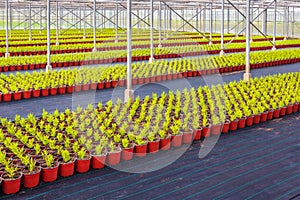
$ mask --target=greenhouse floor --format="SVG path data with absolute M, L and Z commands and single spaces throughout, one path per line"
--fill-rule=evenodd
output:
M 300 128 L 300 114 L 298 113 L 286 117 L 241 130 L 222 135 L 216 145 L 207 157 L 201 160 L 198 156 L 198 151 L 206 146 L 201 146 L 199 142 L 194 143 L 177 161 L 162 169 L 148 173 L 137 174 L 121 172 L 108 167 L 100 170 L 93 170 L 84 174 L 76 174 L 69 178 L 62 178 L 52 183 L 42 183 L 36 188 L 29 190 L 22 189 L 18 194 L 9 196 L 1 195 L 0 199 L 106 199 L 220 199 L 295 199 L 300 198 L 300 158 L 299 154 L 300 142 L 299 132 Z M 176 148 L 158 155 L 152 155 L 139 159 L 142 163 L 131 168 L 147 167 L 150 162 L 158 162 L 170 158 L 169 153 L 178 151 Z
M 101 102 L 105 103 L 113 97 L 123 97 L 125 87 L 116 89 L 111 89 L 99 90 L 96 92 L 86 92 L 63 95 L 51 96 L 18 101 L 14 101 L 7 103 L 0 103 L 0 116 L 8 118 L 12 120 L 17 113 L 23 117 L 28 115 L 31 112 L 38 116 L 41 115 L 43 109 L 45 108 L 48 112 L 52 112 L 56 109 L 63 112 L 67 107 L 75 109 L 78 104 L 83 106 L 89 103 Z M 244 72 L 234 72 L 236 73 L 217 75 L 209 75 L 202 77 L 196 77 L 184 79 L 180 79 L 151 84 L 136 86 L 135 96 L 139 96 L 142 98 L 147 95 L 151 95 L 153 91 L 159 95 L 162 91 L 168 92 L 168 88 L 177 89 L 181 89 L 187 87 L 198 87 L 202 85 L 207 85 L 226 82 L 242 80 Z M 293 72 L 298 72 L 300 68 L 298 63 L 294 64 L 286 65 L 275 67 L 256 69 L 251 71 L 253 77 L 258 77 L 280 73 Z
M 173 149 L 153 155 L 148 155 L 144 158 L 135 159 L 132 166 L 131 161 L 123 162 L 124 166 L 132 171 L 150 168 L 155 165 L 159 166 L 169 160 L 171 164 L 164 168 L 147 173 L 126 173 L 107 167 L 100 170 L 93 170 L 84 174 L 77 174 L 68 178 L 60 178 L 52 183 L 41 183 L 38 187 L 28 190 L 23 188 L 18 194 L 7 196 L 0 194 L 0 199 L 138 199 L 262 199 L 300 199 L 300 158 L 299 154 L 300 144 L 299 128 L 300 112 L 283 118 L 274 120 L 248 128 L 222 135 L 213 149 L 203 160 L 198 157 L 199 151 L 209 147 L 198 142 L 193 143 L 183 155 L 172 164 L 172 158 L 176 158 L 176 152 L 180 153 L 181 149 Z M 0 104 L 0 112 L 2 117 L 12 118 L 16 113 L 25 116 L 30 112 L 39 115 L 44 107 L 50 112 L 57 108 L 62 111 L 67 107 L 72 107 L 72 102 L 76 101 L 83 104 L 89 96 L 95 100 L 104 102 L 110 99 L 114 89 L 89 93 L 77 94 L 77 96 L 65 95 L 25 100 Z M 187 83 L 191 86 L 197 87 L 206 83 L 215 83 L 216 78 L 226 82 L 242 79 L 243 73 L 225 74 L 221 77 L 215 76 L 208 76 L 204 78 L 189 78 Z M 252 76 L 258 76 L 279 73 L 299 71 L 299 64 L 254 70 L 252 70 Z M 159 93 L 167 90 L 164 83 L 144 85 L 137 90 L 137 95 L 143 96 L 149 95 L 153 92 Z M 169 81 L 170 85 L 174 85 L 177 81 Z

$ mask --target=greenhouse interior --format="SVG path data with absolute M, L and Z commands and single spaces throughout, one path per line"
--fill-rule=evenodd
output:
M 179 199 L 232 199 L 293 200 L 300 199 L 300 59 L 300 0 L 64 0 L 1 0 L 0 7 L 0 199 Z

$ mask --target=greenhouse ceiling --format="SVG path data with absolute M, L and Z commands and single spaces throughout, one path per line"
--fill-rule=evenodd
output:
M 187 8 L 194 9 L 198 7 L 202 6 L 206 4 L 213 3 L 215 7 L 221 6 L 222 0 L 166 0 L 162 1 L 170 5 L 174 8 Z M 91 0 L 50 0 L 54 5 L 58 1 L 60 6 L 71 7 L 81 7 L 83 3 L 83 5 L 91 5 L 95 1 Z M 24 7 L 24 5 L 28 5 L 29 2 L 31 2 L 33 7 L 35 6 L 37 7 L 46 6 L 46 0 L 9 0 L 9 3 L 14 6 L 18 7 Z M 124 5 L 127 3 L 127 0 L 96 0 L 96 4 L 100 4 L 106 8 L 114 9 L 116 2 L 120 3 Z M 285 6 L 294 7 L 300 7 L 300 0 L 277 0 L 278 7 L 287 7 Z M 133 9 L 137 8 L 142 9 L 141 8 L 149 8 L 150 4 L 150 0 L 132 0 Z M 252 0 L 251 3 L 256 7 L 263 7 L 267 5 L 273 1 L 267 0 L 268 1 L 260 0 Z M 230 0 L 230 2 L 241 7 L 246 6 L 246 0 Z M 4 7 L 5 0 L 2 0 L 0 4 L 1 7 Z M 158 5 L 159 1 L 158 0 L 154 0 L 154 4 Z M 230 6 L 230 4 L 225 0 L 225 6 Z

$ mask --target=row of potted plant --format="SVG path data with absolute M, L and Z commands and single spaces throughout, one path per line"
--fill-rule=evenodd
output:
M 162 45 L 164 47 L 172 47 L 174 48 L 160 48 L 159 55 L 168 54 L 197 54 L 197 52 L 207 52 L 207 54 L 213 54 L 218 53 L 221 49 L 221 44 L 205 45 L 193 45 L 196 43 L 188 43 L 184 46 L 173 47 L 183 42 L 176 40 L 171 39 L 167 43 Z M 93 48 L 93 44 L 75 44 L 71 45 L 67 45 L 51 46 L 51 53 L 54 54 L 70 53 L 85 52 L 91 52 Z M 28 46 L 26 47 L 11 47 L 9 50 L 11 56 L 38 55 L 47 54 L 46 46 Z M 107 42 L 105 43 L 101 43 L 97 45 L 98 52 L 99 51 L 122 50 L 126 50 L 127 46 L 127 42 L 119 42 L 117 43 L 113 42 L 111 43 Z M 275 48 L 283 48 L 300 47 L 300 40 L 288 40 L 286 41 L 278 41 Z M 252 42 L 251 45 L 252 51 L 257 50 L 263 50 L 272 49 L 272 45 L 268 42 Z M 246 50 L 245 49 L 245 43 L 231 43 L 225 50 L 226 53 L 242 51 Z M 149 40 L 141 42 L 132 42 L 132 49 L 143 48 L 148 48 L 150 44 Z M 0 48 L 0 57 L 5 55 L 5 48 Z M 157 47 L 158 41 L 153 42 Z
M 18 100 L 44 96 L 61 94 L 100 89 L 109 88 L 118 86 L 122 87 L 126 85 L 126 65 L 113 65 L 115 66 L 84 68 L 79 68 L 47 72 L 19 73 L 7 75 L 3 74 L 0 75 L 0 101 L 8 102 L 12 100 Z M 177 59 L 168 61 L 166 60 L 157 60 L 151 64 L 143 62 L 134 63 L 132 66 L 133 85 L 139 84 L 162 81 L 195 76 L 200 76 L 208 74 L 222 73 L 245 70 L 245 54 L 231 54 L 222 57 L 216 56 L 212 57 L 191 58 Z M 283 50 L 264 52 L 255 52 L 250 55 L 257 63 L 251 63 L 251 68 L 259 68 L 297 62 L 300 62 L 299 49 L 290 50 Z
M 126 59 L 127 51 L 118 51 L 114 51 L 94 52 L 85 53 L 54 55 L 51 58 L 51 63 L 52 67 L 66 67 L 88 65 L 97 64 L 101 64 L 119 62 L 126 62 L 127 58 Z M 36 55 L 38 56 L 15 57 L 4 58 L 0 58 L 0 71 L 15 71 L 33 69 L 45 68 L 47 59 L 46 55 Z M 199 54 L 206 54 L 205 52 L 196 50 L 202 47 L 193 46 L 194 52 L 186 53 L 191 49 L 188 47 L 174 47 L 170 48 L 154 49 L 154 54 L 156 59 L 169 58 L 174 58 L 182 56 L 189 56 Z M 150 49 L 136 49 L 132 51 L 132 61 L 144 60 L 148 60 L 150 56 Z M 276 52 L 266 52 L 268 53 L 260 52 L 259 54 L 264 54 L 270 56 L 271 54 L 276 55 L 281 54 L 282 51 L 278 51 Z M 295 56 L 294 49 L 285 51 L 290 51 L 289 53 L 293 56 Z M 215 55 L 211 60 L 217 59 Z M 286 55 L 287 59 L 291 56 Z M 178 52 L 182 50 L 182 53 Z
M 185 145 L 190 145 L 193 141 L 250 126 L 299 111 L 300 93 L 300 72 L 255 78 L 248 82 L 232 82 L 222 85 L 204 86 L 197 88 L 185 89 L 181 91 L 171 91 L 158 95 L 154 93 L 142 99 L 138 97 L 123 104 L 120 99 L 115 102 L 109 101 L 104 105 L 100 103 L 94 107 L 91 103 L 84 109 L 80 107 L 73 111 L 67 109 L 61 113 L 57 110 L 51 114 L 44 110 L 41 116 L 37 118 L 31 113 L 25 118 L 21 118 L 18 114 L 12 122 L 2 117 L 0 128 L 0 141 L 3 149 L 0 149 L 0 158 L 2 177 L 2 188 L 5 194 L 16 193 L 19 189 L 23 178 L 23 186 L 31 188 L 39 184 L 39 175 L 29 181 L 25 179 L 25 174 L 30 175 L 41 173 L 42 180 L 46 182 L 55 181 L 59 175 L 63 177 L 73 176 L 75 170 L 80 173 L 87 172 L 90 168 L 99 169 L 107 165 L 117 165 L 123 160 L 131 160 L 134 156 L 139 158 L 151 154 Z M 11 181 L 8 188 L 7 181 Z
M 178 35 L 180 36 L 173 35 L 171 38 L 174 40 L 183 40 L 179 43 L 182 45 L 188 44 L 194 42 L 198 44 L 208 44 L 209 40 L 199 36 L 195 36 L 191 37 L 192 36 Z M 34 40 L 30 41 L 14 41 L 10 42 L 10 46 L 12 47 L 16 47 L 21 46 L 21 47 L 28 46 L 44 46 L 47 44 L 45 40 Z M 87 39 L 73 39 L 60 41 L 60 44 L 89 44 L 93 43 L 93 39 L 89 38 L 85 38 Z M 115 41 L 115 37 L 102 37 L 104 38 L 99 38 L 98 42 L 113 42 Z M 150 40 L 149 36 L 145 36 L 141 37 L 135 37 L 131 40 L 133 41 L 139 41 Z M 244 36 L 239 36 L 232 42 L 237 43 L 242 43 L 246 41 Z M 266 39 L 258 36 L 257 37 L 253 37 L 253 41 L 266 41 Z M 219 38 L 214 38 L 211 40 L 215 43 L 220 43 L 221 39 Z M 1 42 L 0 43 L 0 47 L 5 47 L 5 41 Z M 122 42 L 126 42 L 125 38 L 121 38 L 117 41 Z M 224 42 L 229 42 L 231 38 L 225 38 Z M 276 40 L 283 40 L 283 37 L 277 37 Z M 50 44 L 55 45 L 56 41 L 52 40 Z M 164 43 L 168 43 L 167 39 Z

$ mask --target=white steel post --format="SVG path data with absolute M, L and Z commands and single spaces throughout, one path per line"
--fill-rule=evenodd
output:
M 116 34 L 115 32 L 116 36 L 115 43 L 118 43 L 118 26 L 119 22 L 118 24 L 119 20 L 119 13 L 118 4 L 118 0 L 116 0 L 116 6 L 115 13 L 116 11 L 115 16 L 115 30 Z
M 151 40 L 150 44 L 151 42 L 150 47 L 150 54 L 149 63 L 151 64 L 154 60 L 154 40 L 153 36 L 154 28 L 154 16 L 153 1 L 155 0 L 150 0 L 150 10 L 151 8 L 150 13 L 151 11 L 150 16 L 150 40 Z
M 94 18 L 93 23 L 94 21 L 93 26 L 93 37 L 94 39 L 93 38 L 94 42 L 94 46 L 92 51 L 95 52 L 97 51 L 96 42 L 96 17 L 97 19 L 96 10 L 96 0 L 94 0 L 94 11 L 93 15 L 94 13 Z
M 275 32 L 277 32 L 276 27 L 277 29 L 277 0 L 274 0 L 274 16 L 273 31 L 273 45 L 272 50 L 276 50 L 276 37 L 277 33 Z
M 29 41 L 33 40 L 32 39 L 32 22 L 31 9 L 32 9 L 31 6 L 31 0 L 29 3 L 29 15 L 28 13 L 29 17 L 29 21 L 28 25 L 29 31 Z
M 222 14 L 221 19 L 222 20 L 221 25 L 221 47 L 220 56 L 223 56 L 224 54 L 224 20 L 225 22 L 224 17 L 224 1 L 226 0 L 222 0 L 222 8 L 221 6 L 222 12 L 221 10 Z
M 159 31 L 159 43 L 158 48 L 161 48 L 162 46 L 161 42 L 162 44 L 162 31 L 161 30 L 162 24 L 161 20 L 162 20 L 161 14 L 162 16 L 162 9 L 161 8 L 162 4 L 160 0 L 159 5 L 159 10 L 158 23 L 159 29 L 158 27 Z
M 56 46 L 59 46 L 59 27 L 58 14 L 59 10 L 58 9 L 58 0 L 56 0 Z
M 131 97 L 133 100 L 134 96 L 134 92 L 132 88 L 132 48 L 132 13 L 131 15 L 132 5 L 131 0 L 127 0 L 127 89 L 125 90 L 125 94 L 124 101 L 127 102 Z
M 212 45 L 213 44 L 212 40 L 213 28 L 213 5 L 214 4 L 210 3 L 210 38 L 209 45 Z
M 8 58 L 10 56 L 9 51 L 9 32 L 8 28 L 9 30 L 9 26 L 8 23 L 9 23 L 8 19 L 9 21 L 8 16 L 9 15 L 8 8 L 8 0 L 6 0 L 5 6 L 6 20 L 6 49 L 5 58 Z
M 251 16 L 250 9 L 250 0 L 247 0 L 247 4 L 246 21 L 246 64 L 245 69 L 246 67 L 246 72 L 244 74 L 244 81 L 250 81 L 251 76 L 250 69 L 250 37 L 250 31 L 251 33 L 250 26 L 250 14 Z
M 51 38 L 49 37 L 51 37 L 50 33 L 51 29 L 50 24 L 51 20 L 50 22 L 51 13 L 50 0 L 47 0 L 47 59 L 46 72 L 51 71 L 52 69 L 51 62 L 50 58 L 51 60 L 51 48 L 50 50 L 51 42 Z

